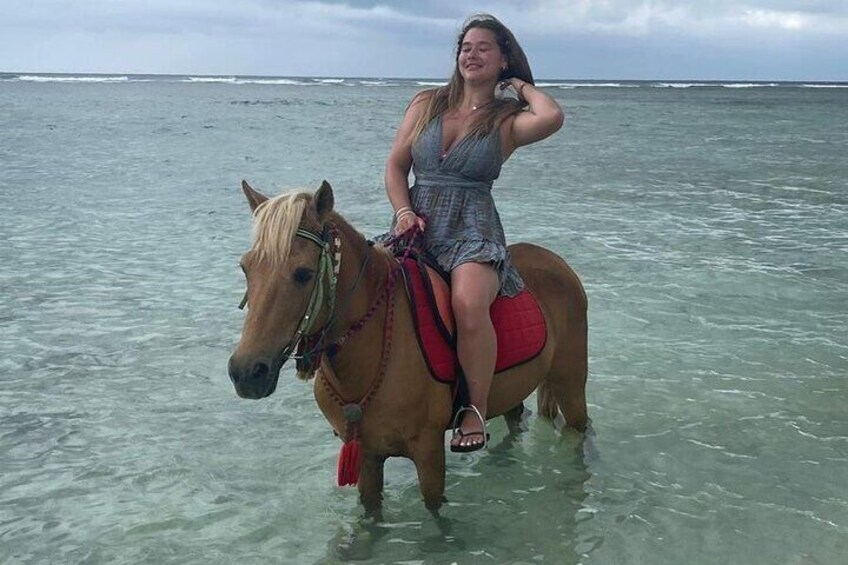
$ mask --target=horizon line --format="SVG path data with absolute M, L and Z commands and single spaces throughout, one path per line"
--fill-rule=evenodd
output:
M 374 75 L 370 76 L 318 75 L 298 75 L 215 73 L 157 73 L 124 71 L 106 72 L 94 72 L 78 71 L 74 72 L 60 71 L 12 71 L 0 70 L 0 75 L 49 75 L 110 77 L 121 76 L 145 76 L 219 78 L 269 78 L 292 79 L 344 79 L 411 80 L 448 82 L 449 78 L 442 77 L 384 76 Z M 848 79 L 843 80 L 835 79 L 748 79 L 661 78 L 540 78 L 534 77 L 535 82 L 553 81 L 557 82 L 574 81 L 589 81 L 593 82 L 606 81 L 639 82 L 712 82 L 789 83 L 828 83 L 843 84 L 848 83 Z

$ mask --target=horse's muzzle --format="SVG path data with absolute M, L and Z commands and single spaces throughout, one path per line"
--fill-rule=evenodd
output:
M 261 358 L 244 361 L 237 359 L 234 354 L 228 361 L 228 372 L 231 380 L 239 397 L 250 399 L 260 399 L 269 396 L 276 390 L 280 369 L 285 360 L 276 363 L 270 358 Z

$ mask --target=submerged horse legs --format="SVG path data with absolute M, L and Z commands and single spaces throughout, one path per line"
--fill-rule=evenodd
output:
M 419 481 L 420 490 L 427 508 L 432 512 L 437 511 L 445 500 L 444 494 L 445 482 L 445 460 L 444 433 L 430 433 L 422 436 L 414 447 L 413 451 L 410 455 L 416 467 Z
M 581 432 L 585 430 L 588 423 L 585 389 L 587 378 L 588 369 L 586 361 L 586 344 L 585 339 L 568 345 L 562 353 L 557 356 L 545 383 L 549 388 L 565 418 L 567 425 Z
M 504 418 L 506 422 L 508 430 L 510 434 L 515 434 L 527 431 L 527 425 L 525 421 L 530 412 L 524 406 L 523 401 L 503 414 Z
M 581 371 L 576 368 L 564 368 L 560 366 L 552 367 L 551 371 L 540 385 L 538 391 L 539 414 L 555 425 L 557 413 L 561 411 L 565 419 L 565 425 L 580 432 L 585 431 L 588 421 L 585 391 L 586 377 L 585 369 Z
M 382 494 L 384 478 L 383 470 L 386 457 L 382 456 L 363 453 L 362 458 L 358 486 L 360 494 L 360 499 L 368 514 L 374 514 L 379 512 L 382 501 Z

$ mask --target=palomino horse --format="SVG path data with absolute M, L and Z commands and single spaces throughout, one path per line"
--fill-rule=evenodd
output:
M 445 469 L 444 435 L 451 418 L 452 400 L 450 387 L 431 378 L 416 339 L 409 302 L 401 284 L 395 285 L 398 261 L 385 249 L 372 245 L 334 210 L 333 188 L 325 181 L 315 194 L 295 193 L 268 199 L 245 183 L 241 184 L 254 215 L 254 241 L 251 249 L 240 260 L 247 279 L 248 310 L 240 342 L 229 361 L 229 374 L 239 397 L 259 399 L 274 393 L 281 368 L 300 342 L 318 344 L 313 350 L 320 362 L 313 387 L 317 403 L 336 433 L 344 440 L 359 439 L 359 496 L 366 509 L 379 509 L 382 497 L 384 460 L 393 455 L 413 459 L 426 507 L 435 511 L 444 501 Z M 532 360 L 497 374 L 490 390 L 488 417 L 503 415 L 514 423 L 523 408 L 522 401 L 538 388 L 538 413 L 552 422 L 561 409 L 567 425 L 582 432 L 587 424 L 585 389 L 587 374 L 587 299 L 578 276 L 561 258 L 541 247 L 523 243 L 509 247 L 512 259 L 540 306 L 547 324 L 547 340 L 540 354 Z M 298 367 L 307 378 L 316 374 L 316 366 Z M 356 439 L 350 437 L 354 422 Z

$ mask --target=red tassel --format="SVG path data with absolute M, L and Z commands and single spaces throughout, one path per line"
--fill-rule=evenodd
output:
M 361 442 L 357 439 L 344 443 L 341 449 L 338 463 L 337 474 L 337 478 L 339 486 L 352 486 L 358 483 L 361 461 Z

